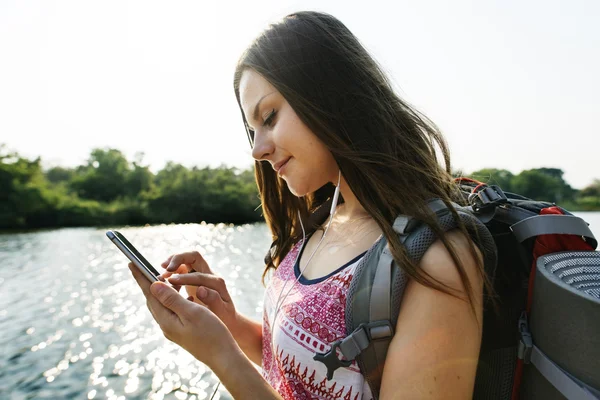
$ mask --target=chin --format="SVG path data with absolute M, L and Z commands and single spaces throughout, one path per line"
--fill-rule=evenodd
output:
M 319 189 L 322 186 L 308 184 L 305 182 L 302 184 L 296 184 L 292 181 L 288 182 L 286 179 L 287 186 L 288 184 L 288 189 L 294 196 L 299 197 L 303 197 L 310 193 L 312 193 Z
M 293 195 L 297 197 L 302 197 L 309 193 L 308 191 L 304 190 L 299 190 L 293 186 L 289 185 L 288 184 L 288 188 Z

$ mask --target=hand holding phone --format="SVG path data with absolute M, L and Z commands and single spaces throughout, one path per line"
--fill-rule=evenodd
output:
M 159 281 L 163 281 L 160 275 L 161 275 L 139 252 L 126 238 L 124 235 L 117 231 L 113 230 L 108 230 L 106 235 L 140 271 L 152 282 Z

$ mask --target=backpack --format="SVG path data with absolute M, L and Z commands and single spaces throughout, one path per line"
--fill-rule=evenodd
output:
M 595 251 L 598 244 L 586 222 L 553 203 L 537 201 L 466 178 L 458 178 L 457 182 L 468 206 L 451 205 L 484 257 L 484 267 L 493 284 L 498 308 L 488 299 L 484 305 L 483 333 L 473 399 L 514 399 L 600 399 L 600 253 Z M 346 300 L 346 337 L 333 343 L 329 352 L 316 354 L 314 360 L 324 363 L 330 380 L 338 367 L 347 367 L 355 360 L 369 385 L 374 398 L 378 399 L 383 367 L 389 344 L 393 336 L 407 276 L 395 263 L 387 246 L 387 242 L 383 236 L 365 255 L 357 267 Z M 418 262 L 436 238 L 431 228 L 408 216 L 400 215 L 394 222 L 394 228 L 412 260 Z M 440 199 L 433 199 L 428 204 L 444 232 L 460 226 L 452 213 Z M 326 203 L 312 214 L 312 219 L 323 222 L 331 205 Z

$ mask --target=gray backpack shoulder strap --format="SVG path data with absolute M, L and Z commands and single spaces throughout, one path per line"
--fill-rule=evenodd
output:
M 349 366 L 352 360 L 356 360 L 376 400 L 379 396 L 379 389 L 387 352 L 397 321 L 401 301 L 408 278 L 402 268 L 397 266 L 389 250 L 386 239 L 382 237 L 366 254 L 358 265 L 347 295 L 346 306 L 346 337 L 342 340 L 335 342 L 329 352 L 315 355 L 314 359 L 324 363 L 328 371 L 328 379 L 332 378 L 335 369 Z M 407 250 L 409 255 L 415 262 L 419 261 L 436 238 L 431 228 L 410 217 L 402 215 L 394 221 L 394 229 Z M 459 217 L 466 225 L 471 237 L 484 254 L 486 269 L 492 275 L 496 264 L 496 254 L 493 239 L 486 227 L 470 213 L 458 205 L 454 205 Z M 445 232 L 455 228 L 459 225 L 444 203 L 438 199 L 428 203 L 432 211 L 436 213 L 441 227 Z M 337 355 L 338 347 L 344 358 L 340 360 Z

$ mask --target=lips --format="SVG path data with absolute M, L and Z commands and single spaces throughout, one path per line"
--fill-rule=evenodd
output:
M 273 165 L 274 170 L 279 174 L 280 171 L 282 167 L 286 165 L 287 163 L 291 158 L 292 157 L 288 157 L 288 158 L 282 160 Z

